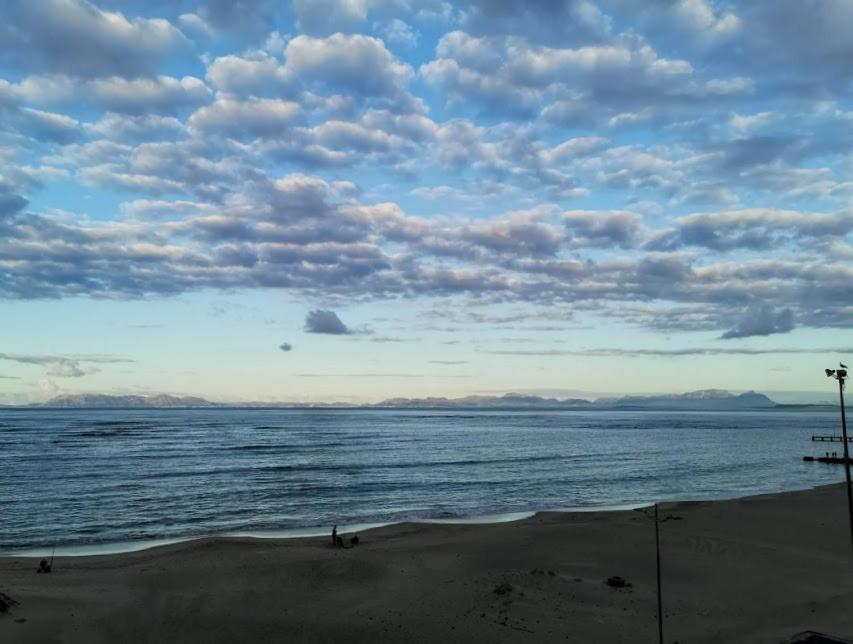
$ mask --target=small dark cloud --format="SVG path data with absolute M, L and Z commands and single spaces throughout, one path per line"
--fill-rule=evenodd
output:
M 306 317 L 305 327 L 305 331 L 309 333 L 340 335 L 346 335 L 354 333 L 340 319 L 336 313 L 330 310 L 315 309 L 309 312 Z
M 766 336 L 774 334 L 787 333 L 794 329 L 794 318 L 792 310 L 788 308 L 778 311 L 768 306 L 751 307 L 745 311 L 734 327 L 721 335 L 719 339 L 731 339 L 758 336 Z
M 288 352 L 292 351 L 293 347 L 291 343 L 283 342 L 279 347 L 280 350 L 284 352 Z

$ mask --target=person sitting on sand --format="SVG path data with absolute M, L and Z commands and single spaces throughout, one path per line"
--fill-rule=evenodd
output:
M 51 572 L 51 566 L 46 559 L 41 559 L 39 567 L 36 572 L 39 573 L 47 573 Z
M 357 535 L 353 535 L 350 540 L 351 545 L 354 546 L 358 545 L 359 541 L 359 537 Z

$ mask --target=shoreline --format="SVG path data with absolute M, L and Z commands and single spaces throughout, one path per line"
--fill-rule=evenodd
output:
M 117 555 L 56 558 L 52 574 L 35 574 L 36 559 L 0 557 L 0 591 L 18 602 L 0 621 L 0 642 L 320 641 L 517 642 L 565 640 L 599 642 L 655 641 L 657 636 L 654 525 L 647 511 L 626 510 L 564 513 L 545 512 L 513 522 L 475 524 L 400 523 L 360 533 L 360 544 L 342 549 L 332 547 L 328 536 L 291 539 L 207 538 Z M 660 506 L 665 641 L 783 642 L 807 629 L 850 639 L 853 631 L 850 529 L 846 514 L 846 492 L 843 482 L 802 491 L 764 494 L 730 500 L 665 503 Z M 627 586 L 615 589 L 605 582 L 615 574 L 627 580 Z
M 330 526 L 308 526 L 267 530 L 243 530 L 171 537 L 158 537 L 127 541 L 108 541 L 71 545 L 60 545 L 55 547 L 55 555 L 63 557 L 80 557 L 111 556 L 145 551 L 166 546 L 203 540 L 232 539 L 286 540 L 327 537 L 330 533 Z M 640 502 L 515 511 L 468 516 L 441 518 L 416 518 L 399 521 L 384 521 L 341 523 L 339 533 L 358 533 L 401 525 L 490 525 L 508 523 L 533 518 L 541 514 L 609 513 L 635 510 L 653 506 L 655 502 Z M 706 498 L 680 498 L 661 501 L 658 504 L 697 503 L 738 500 L 764 496 L 808 491 L 838 485 L 831 483 L 822 485 L 741 495 Z M 23 558 L 40 559 L 51 554 L 55 546 L 13 548 L 0 551 L 0 558 Z
M 563 513 L 545 512 L 513 522 L 475 524 L 400 523 L 360 533 L 360 544 L 342 549 L 332 547 L 328 536 L 291 539 L 207 538 L 117 555 L 57 558 L 51 574 L 35 574 L 37 559 L 0 557 L 0 591 L 20 603 L 0 618 L 0 642 L 321 641 L 374 642 L 654 641 L 657 637 L 654 526 L 648 511 L 627 510 Z M 660 505 L 665 641 L 785 642 L 796 633 L 811 630 L 851 639 L 853 629 L 850 530 L 846 515 L 846 492 L 843 483 L 794 492 L 764 494 L 723 501 L 689 501 Z M 605 581 L 616 574 L 630 585 L 613 589 Z

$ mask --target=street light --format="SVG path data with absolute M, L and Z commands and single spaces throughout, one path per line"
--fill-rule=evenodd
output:
M 847 489 L 848 511 L 851 527 L 851 542 L 853 545 L 853 490 L 851 486 L 850 460 L 848 450 L 846 422 L 844 398 L 843 394 L 845 381 L 848 377 L 847 366 L 839 363 L 840 369 L 825 369 L 826 376 L 837 379 L 839 385 L 839 389 L 841 416 L 842 432 L 842 440 L 844 448 L 844 462 L 846 475 Z

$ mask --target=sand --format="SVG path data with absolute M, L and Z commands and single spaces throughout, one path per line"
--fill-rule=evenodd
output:
M 51 575 L 35 574 L 37 559 L 0 558 L 0 591 L 20 602 L 0 618 L 0 642 L 553 642 L 657 642 L 654 524 L 647 514 L 637 510 L 588 513 L 544 513 L 518 522 L 482 525 L 403 524 L 362 532 L 360 546 L 343 550 L 332 548 L 328 539 L 204 539 L 127 554 L 57 558 Z M 783 642 L 800 631 L 813 630 L 853 639 L 853 558 L 843 485 L 725 501 L 662 504 L 661 529 L 665 642 Z M 611 588 L 604 581 L 615 574 L 625 578 L 631 587 Z

